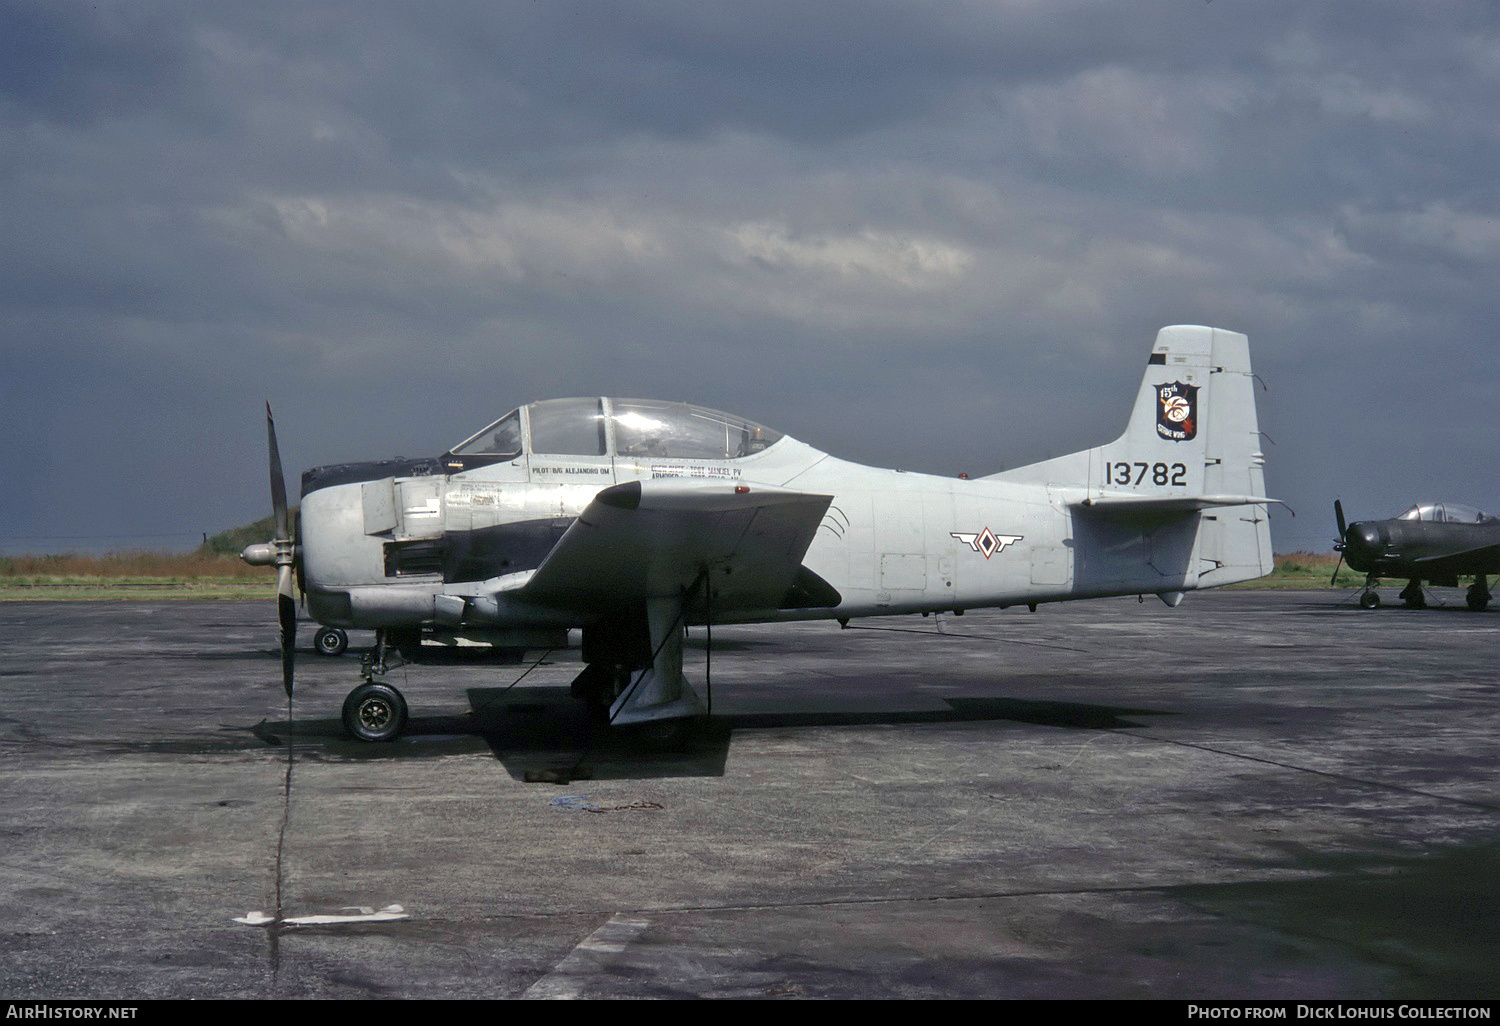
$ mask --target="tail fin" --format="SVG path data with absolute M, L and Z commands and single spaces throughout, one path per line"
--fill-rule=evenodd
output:
M 1248 346 L 1245 335 L 1205 326 L 1178 325 L 1159 330 L 1126 430 L 1113 443 L 993 476 L 996 480 L 1045 485 L 1055 501 L 1068 505 L 1111 536 L 1134 532 L 1160 584 L 1177 579 L 1184 588 L 1213 586 L 1263 576 L 1273 568 L 1266 507 L 1263 465 Z M 1090 575 L 1085 551 L 1083 562 L 1075 562 L 1075 586 L 1087 587 Z M 1170 526 L 1179 543 L 1168 545 L 1166 534 L 1152 524 Z M 1115 565 L 1098 583 L 1117 579 L 1124 567 Z M 1186 531 L 1185 518 L 1197 519 L 1197 532 Z

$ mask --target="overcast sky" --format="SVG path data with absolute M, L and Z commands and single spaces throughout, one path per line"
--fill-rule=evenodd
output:
M 1500 6 L 1491 0 L 1133 0 L 673 2 L 197 2 L 0 0 L 0 551 L 180 546 L 269 512 L 262 403 L 273 402 L 289 477 L 311 464 L 439 452 L 510 408 L 539 397 L 604 393 L 689 400 L 748 416 L 846 459 L 941 473 L 987 473 L 1111 440 L 1121 428 L 1158 327 L 1205 322 L 1250 335 L 1272 491 L 1299 514 L 1272 514 L 1277 551 L 1331 548 L 1335 495 L 1353 517 L 1390 516 L 1419 497 L 1464 501 L 1499 512 L 1500 292 Z

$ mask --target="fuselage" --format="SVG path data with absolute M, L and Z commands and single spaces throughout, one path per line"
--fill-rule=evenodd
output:
M 874 468 L 843 461 L 758 423 L 691 404 L 605 397 L 544 400 L 515 409 L 439 457 L 321 467 L 303 474 L 300 525 L 301 565 L 311 614 L 329 626 L 494 630 L 588 626 L 655 602 L 683 601 L 683 617 L 728 622 L 854 617 L 1038 603 L 1119 594 L 1156 594 L 1174 606 L 1185 591 L 1259 577 L 1272 568 L 1263 474 L 1247 339 L 1236 333 L 1192 325 L 1162 328 L 1146 363 L 1123 434 L 1103 445 L 974 480 Z M 703 583 L 703 604 L 682 598 Z M 647 505 L 623 518 L 614 514 L 639 501 Z
M 501 461 L 460 456 L 319 468 L 304 475 L 299 534 L 310 613 L 324 623 L 344 627 L 376 627 L 428 622 L 440 594 L 477 594 L 485 583 L 534 570 L 598 493 L 612 484 L 675 478 L 767 485 L 833 496 L 802 562 L 837 594 L 836 603 L 795 608 L 719 608 L 713 614 L 717 622 L 851 617 L 964 609 L 1118 594 L 1176 592 L 1196 586 L 1196 575 L 1155 570 L 1150 549 L 1193 549 L 1196 520 L 1080 532 L 1063 490 L 989 479 L 969 480 L 867 467 L 839 460 L 787 436 L 759 451 L 721 459 L 522 453 Z M 498 624 L 576 625 L 586 612 L 500 602 L 489 615 Z M 1162 566 L 1190 564 L 1189 560 L 1163 559 Z

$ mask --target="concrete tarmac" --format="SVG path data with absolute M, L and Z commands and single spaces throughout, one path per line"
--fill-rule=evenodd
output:
M 304 624 L 294 707 L 282 695 L 273 608 L 243 603 L 3 604 L 0 616 L 0 998 L 883 998 L 1493 998 L 1500 994 L 1500 726 L 1495 669 L 1500 610 L 1470 614 L 1453 591 L 1448 609 L 1360 611 L 1349 592 L 1206 592 L 1170 611 L 1154 598 L 1097 601 L 944 617 L 718 628 L 712 636 L 712 720 L 682 753 L 654 753 L 598 731 L 568 696 L 577 650 L 518 665 L 411 666 L 390 674 L 413 708 L 407 736 L 383 746 L 345 740 L 337 717 L 359 661 L 315 656 Z M 398 906 L 400 919 L 295 925 L 297 917 L 361 915 Z M 701 629 L 689 642 L 689 672 L 700 680 L 706 659 Z

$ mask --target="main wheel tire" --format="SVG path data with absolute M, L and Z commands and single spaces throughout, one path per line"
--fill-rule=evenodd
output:
M 595 662 L 587 665 L 570 686 L 573 696 L 583 701 L 593 716 L 601 722 L 608 722 L 610 711 L 615 700 L 629 684 L 630 671 L 621 666 Z
M 681 717 L 615 727 L 616 731 L 632 745 L 643 751 L 664 753 L 685 751 L 707 717 Z
M 343 704 L 342 718 L 345 729 L 355 739 L 370 742 L 393 741 L 401 734 L 407 719 L 407 705 L 399 691 L 389 685 L 373 682 L 360 685 L 351 691 Z
M 324 627 L 316 633 L 314 641 L 316 651 L 321 655 L 333 657 L 341 655 L 348 649 L 348 636 L 342 629 Z
M 1488 607 L 1491 596 L 1487 593 L 1479 593 L 1470 588 L 1466 596 L 1466 602 L 1469 609 L 1476 612 L 1484 611 Z
M 1380 603 L 1380 599 L 1378 593 L 1372 590 L 1362 593 L 1359 600 L 1360 607 L 1364 609 L 1374 609 L 1379 607 Z

